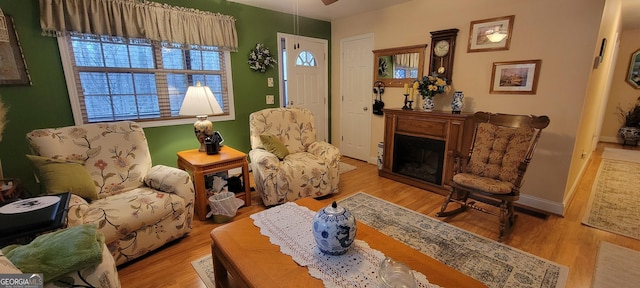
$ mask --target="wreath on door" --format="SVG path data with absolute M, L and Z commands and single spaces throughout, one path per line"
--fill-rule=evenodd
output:
M 249 65 L 252 70 L 262 72 L 260 73 L 265 73 L 268 67 L 273 67 L 273 64 L 275 64 L 278 62 L 271 56 L 270 51 L 264 44 L 258 43 L 255 48 L 250 52 L 248 61 Z

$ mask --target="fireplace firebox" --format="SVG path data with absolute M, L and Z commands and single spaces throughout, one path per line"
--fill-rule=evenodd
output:
M 388 178 L 440 194 L 447 195 L 451 188 L 449 185 L 455 169 L 453 155 L 456 151 L 464 153 L 469 151 L 473 126 L 472 120 L 468 113 L 454 114 L 450 112 L 434 111 L 430 112 L 396 109 L 384 109 L 385 121 L 384 144 L 382 167 L 379 171 L 380 176 Z
M 442 184 L 443 163 L 445 150 L 445 141 L 435 139 L 410 136 L 400 134 L 395 136 L 394 161 L 392 171 L 396 173 L 410 177 L 420 179 L 438 185 Z

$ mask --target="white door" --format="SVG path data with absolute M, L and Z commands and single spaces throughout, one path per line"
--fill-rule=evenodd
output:
M 278 33 L 279 42 L 284 44 L 284 52 L 279 55 L 285 55 L 286 59 L 286 66 L 281 78 L 285 80 L 282 86 L 285 90 L 280 93 L 285 98 L 280 100 L 284 107 L 290 106 L 301 107 L 309 109 L 314 115 L 318 140 L 328 141 L 328 84 L 327 80 L 328 76 L 327 60 L 328 42 L 327 40 Z
M 340 89 L 342 98 L 341 111 L 341 128 L 342 136 L 341 153 L 346 156 L 364 161 L 368 161 L 370 156 L 371 118 L 373 71 L 373 34 L 364 35 L 347 38 L 341 40 L 341 85 Z

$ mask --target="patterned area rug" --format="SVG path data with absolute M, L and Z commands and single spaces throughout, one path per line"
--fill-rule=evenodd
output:
M 214 274 L 213 267 L 212 258 L 211 254 L 201 258 L 197 260 L 190 262 L 194 268 L 196 272 L 204 283 L 207 288 L 215 288 Z
M 343 162 L 339 162 L 339 169 L 340 173 L 345 173 L 356 169 L 357 167 Z
M 568 276 L 568 268 L 489 239 L 463 230 L 449 224 L 364 193 L 360 192 L 339 201 L 340 204 L 350 210 L 358 220 L 463 273 L 472 277 L 484 283 L 489 287 L 564 287 Z
M 596 179 L 593 185 L 586 213 L 582 222 L 583 224 L 614 233 L 638 239 L 640 239 L 640 188 L 640 163 L 626 161 L 614 159 L 603 158 L 597 173 Z
M 614 287 L 618 288 L 633 287 L 637 287 L 640 282 L 640 252 L 610 243 L 602 241 L 600 246 L 591 288 L 603 288 Z

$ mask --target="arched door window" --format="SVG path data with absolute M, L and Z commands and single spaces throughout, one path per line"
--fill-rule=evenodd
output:
M 297 58 L 296 59 L 296 66 L 313 66 L 313 67 L 317 66 L 316 60 L 313 54 L 309 51 L 304 50 L 299 53 Z

